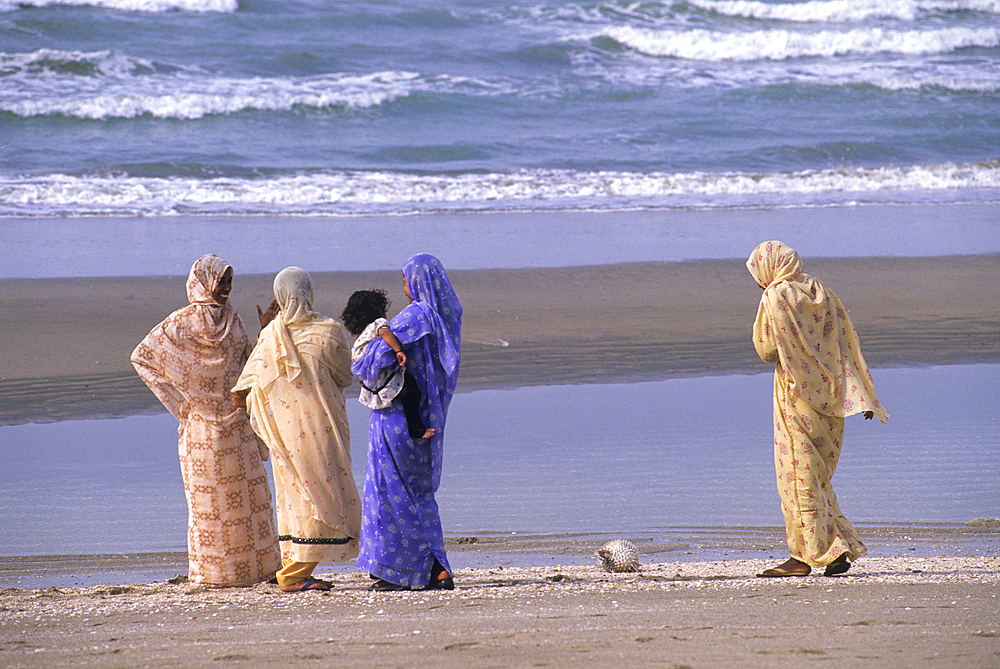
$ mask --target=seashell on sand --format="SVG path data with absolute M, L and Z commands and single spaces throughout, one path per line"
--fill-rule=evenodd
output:
M 604 570 L 610 572 L 634 572 L 639 570 L 639 560 L 637 548 L 633 543 L 627 540 L 617 539 L 606 543 L 595 553 L 601 560 Z

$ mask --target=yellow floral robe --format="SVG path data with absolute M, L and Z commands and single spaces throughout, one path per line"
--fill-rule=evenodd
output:
M 746 265 L 764 291 L 754 326 L 754 345 L 762 361 L 775 363 L 774 392 L 774 453 L 776 474 L 790 556 L 813 567 L 825 567 L 844 553 L 852 561 L 868 552 L 853 527 L 841 511 L 831 483 L 840 456 L 846 416 L 871 410 L 883 424 L 889 416 L 877 399 L 853 324 L 839 298 L 822 282 L 804 273 L 797 253 L 777 240 L 759 244 Z
M 275 278 L 275 294 L 282 311 L 264 330 L 233 391 L 248 391 L 247 402 L 253 428 L 270 449 L 277 499 L 278 530 L 283 562 L 316 563 L 326 561 L 346 561 L 357 557 L 360 532 L 361 502 L 351 468 L 350 433 L 343 390 L 353 382 L 346 330 L 336 321 L 312 312 L 312 285 L 308 274 L 298 268 L 287 268 Z

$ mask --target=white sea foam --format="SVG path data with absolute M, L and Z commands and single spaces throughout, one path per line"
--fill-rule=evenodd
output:
M 791 58 L 886 54 L 919 55 L 945 54 L 967 47 L 991 48 L 1000 46 L 1000 27 L 974 28 L 957 27 L 953 28 L 908 30 L 891 30 L 880 28 L 817 31 L 763 30 L 740 32 L 724 32 L 699 29 L 682 31 L 642 29 L 626 26 L 608 28 L 586 35 L 587 39 L 606 38 L 645 55 L 707 61 L 734 61 L 781 60 Z
M 193 119 L 248 110 L 283 111 L 299 106 L 317 108 L 369 108 L 388 103 L 421 90 L 447 91 L 474 88 L 492 94 L 496 85 L 457 77 L 425 77 L 411 72 L 335 73 L 306 77 L 272 78 L 240 78 L 221 76 L 196 68 L 162 65 L 110 51 L 90 52 L 66 52 L 41 50 L 28 54 L 0 54 L 0 109 L 24 117 L 55 115 L 90 119 L 131 118 L 147 115 L 160 118 Z
M 118 52 L 106 50 L 92 52 L 41 49 L 27 53 L 0 53 L 0 72 L 6 80 L 12 81 L 19 85 L 24 85 L 23 79 L 34 77 L 43 77 L 48 80 L 64 75 L 74 75 L 82 78 L 99 76 L 120 78 L 156 72 L 156 66 L 153 62 L 146 59 L 130 57 Z
M 758 0 L 687 0 L 686 6 L 727 17 L 734 17 L 773 21 L 808 23 L 848 23 L 878 20 L 913 21 L 928 17 L 971 12 L 983 14 L 1000 14 L 1000 0 L 807 0 L 799 2 L 766 2 Z M 677 16 L 687 14 L 669 2 L 601 2 L 594 4 L 542 5 L 527 7 L 516 6 L 494 13 L 501 20 L 522 21 L 526 24 L 536 25 L 554 22 L 604 24 L 611 22 L 626 22 L 652 25 L 675 21 Z
M 936 60 L 915 66 L 911 59 L 902 57 L 878 61 L 847 59 L 821 59 L 808 62 L 796 62 L 795 67 L 787 67 L 785 62 L 759 61 L 731 64 L 709 70 L 699 61 L 668 60 L 651 67 L 646 58 L 624 63 L 583 62 L 578 65 L 581 76 L 604 79 L 614 85 L 627 85 L 639 88 L 678 89 L 746 89 L 756 87 L 791 85 L 804 85 L 820 87 L 842 87 L 869 86 L 888 91 L 945 92 L 964 94 L 991 94 L 1000 92 L 1000 79 L 982 61 L 972 59 Z
M 238 10 L 238 0 L 0 0 L 0 12 L 9 12 L 25 7 L 80 6 L 91 6 L 120 11 L 157 13 L 172 12 L 176 11 L 198 13 L 232 13 Z
M 690 5 L 728 16 L 797 22 L 859 22 L 871 19 L 893 19 L 911 21 L 927 14 L 967 11 L 1000 14 L 1000 0 L 818 0 L 790 3 L 769 3 L 750 0 L 688 0 Z
M 468 343 L 473 343 L 502 348 L 509 347 L 509 342 L 499 338 L 487 338 L 483 340 L 467 339 L 464 341 Z
M 650 207 L 688 206 L 697 201 L 709 207 L 751 202 L 762 196 L 780 196 L 789 202 L 805 196 L 810 203 L 843 202 L 846 195 L 985 190 L 1000 190 L 1000 160 L 964 165 L 945 164 L 891 168 L 851 168 L 783 173 L 677 173 L 584 172 L 557 170 L 527 170 L 509 173 L 437 176 L 376 172 L 339 172 L 256 179 L 230 178 L 206 179 L 52 175 L 24 177 L 0 177 L 0 215 L 97 215 L 104 214 L 155 215 L 213 213 L 358 214 L 467 209 L 491 210 Z

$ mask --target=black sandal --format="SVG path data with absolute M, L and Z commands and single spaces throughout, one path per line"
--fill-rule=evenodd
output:
M 409 591 L 411 588 L 407 586 L 400 585 L 389 582 L 383 579 L 377 579 L 375 583 L 371 584 L 368 589 L 371 591 Z
M 846 553 L 843 553 L 824 569 L 824 576 L 829 577 L 837 576 L 845 573 L 850 569 L 851 565 Z

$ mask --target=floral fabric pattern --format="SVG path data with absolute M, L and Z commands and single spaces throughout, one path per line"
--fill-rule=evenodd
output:
M 845 419 L 821 414 L 801 398 L 790 392 L 784 373 L 776 373 L 774 411 L 774 455 L 777 486 L 786 527 L 786 537 L 790 556 L 815 567 L 826 566 L 845 552 L 852 561 L 866 554 L 867 550 L 854 528 L 841 511 L 831 482 L 841 453 Z
M 448 409 L 456 386 L 460 363 L 462 308 L 439 259 L 421 253 L 406 262 L 403 271 L 413 302 L 392 319 L 391 329 L 400 341 L 407 356 L 407 366 L 421 394 L 420 412 L 424 425 L 437 431 L 428 439 L 410 438 L 401 402 L 396 398 L 388 408 L 372 411 L 369 429 L 368 453 L 363 498 L 363 512 L 360 554 L 356 564 L 374 576 L 400 585 L 419 587 L 428 585 L 435 560 L 447 571 L 451 570 L 444 547 L 443 533 L 435 494 L 440 483 L 444 437 Z M 352 370 L 366 386 L 374 384 L 382 371 L 396 365 L 395 356 L 383 340 L 375 340 L 367 347 L 364 356 L 352 365 Z
M 878 400 L 871 375 L 861 352 L 860 342 L 846 309 L 835 293 L 819 280 L 806 274 L 797 253 L 779 241 L 769 241 L 758 246 L 747 262 L 750 273 L 764 290 L 753 329 L 754 343 L 761 360 L 779 363 L 788 374 L 791 391 L 825 415 L 844 417 L 871 410 L 883 424 L 890 417 Z
M 346 331 L 340 323 L 312 312 L 312 285 L 307 273 L 298 268 L 288 268 L 277 275 L 274 291 L 282 312 L 264 330 L 233 391 L 249 390 L 247 401 L 252 427 L 270 449 L 277 498 L 278 526 L 284 562 L 346 561 L 357 556 L 360 530 L 361 502 L 351 469 L 350 434 L 343 390 L 352 383 Z
M 804 272 L 797 252 L 778 241 L 760 243 L 747 262 L 749 272 L 764 290 L 753 329 L 754 345 L 762 361 L 775 363 L 774 390 L 774 450 L 775 468 L 790 556 L 814 567 L 824 567 L 844 553 L 852 561 L 867 552 L 849 520 L 842 514 L 831 483 L 842 449 L 845 417 L 870 410 L 884 424 L 889 416 L 875 394 L 873 380 L 861 352 L 859 339 L 847 312 L 837 295 L 820 281 Z

